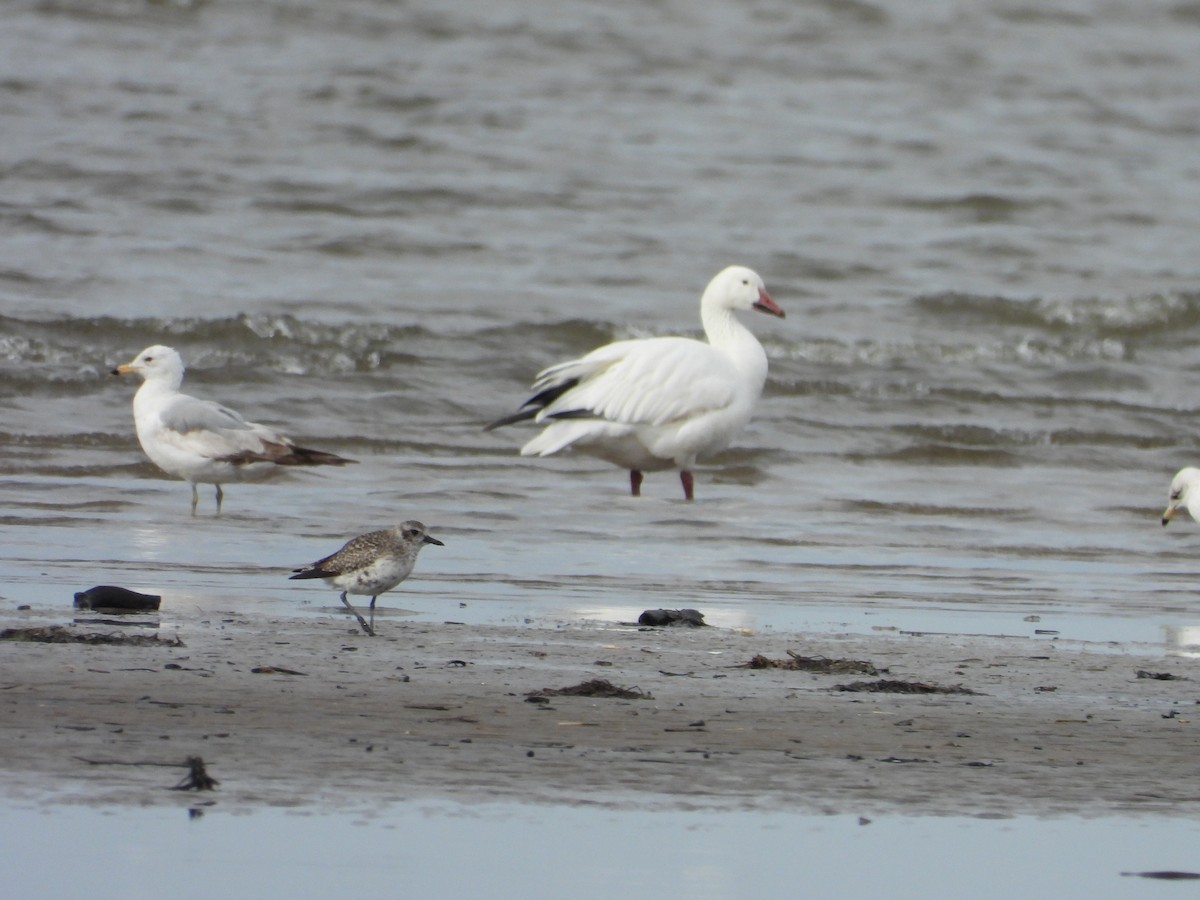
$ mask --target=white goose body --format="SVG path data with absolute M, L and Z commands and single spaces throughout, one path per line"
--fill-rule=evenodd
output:
M 735 311 L 754 309 L 781 317 L 785 314 L 768 295 L 761 278 L 750 269 L 734 265 L 720 272 L 709 284 L 701 299 L 701 318 L 707 342 L 678 337 L 625 340 L 606 345 L 578 359 L 553 366 L 538 374 L 524 410 L 490 425 L 489 429 L 530 417 L 546 427 L 520 450 L 523 456 L 547 456 L 569 447 L 631 471 L 631 493 L 638 496 L 643 472 L 679 468 L 686 499 L 693 499 L 691 470 L 699 458 L 725 449 L 749 422 L 764 385 L 769 363 L 759 340 L 736 318 Z

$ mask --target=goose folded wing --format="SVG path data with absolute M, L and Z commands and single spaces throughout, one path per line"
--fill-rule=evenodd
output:
M 623 424 L 657 426 L 728 406 L 735 400 L 737 379 L 730 363 L 706 344 L 683 338 L 661 338 L 650 340 L 620 342 L 594 352 L 580 360 L 557 367 L 559 377 L 578 377 L 577 384 L 554 399 L 539 415 L 539 421 L 588 415 Z

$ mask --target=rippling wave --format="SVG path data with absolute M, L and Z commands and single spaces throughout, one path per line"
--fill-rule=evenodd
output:
M 1071 333 L 1096 338 L 1134 339 L 1174 334 L 1183 329 L 1200 329 L 1200 292 L 1159 294 L 1120 299 L 1116 298 L 1036 299 L 1018 300 L 1004 297 L 978 296 L 954 292 L 915 298 L 913 305 L 917 313 L 936 317 L 944 326 L 969 325 L 982 328 L 991 326 L 1037 328 L 1051 334 Z
M 148 343 L 163 342 L 189 348 L 188 358 L 198 364 L 256 364 L 297 375 L 385 368 L 392 357 L 410 357 L 415 347 L 427 361 L 453 363 L 455 355 L 471 361 L 481 348 L 498 356 L 541 355 L 547 363 L 615 339 L 651 336 L 660 332 L 634 327 L 625 322 L 577 319 L 478 326 L 464 332 L 436 328 L 435 324 L 393 324 L 378 321 L 326 322 L 284 314 L 244 314 L 211 318 L 158 318 L 74 317 L 47 319 L 0 315 L 0 360 L 12 366 L 30 362 L 65 368 L 113 356 L 129 356 Z M 854 364 L 887 367 L 1006 362 L 1043 364 L 1121 360 L 1131 354 L 1131 347 L 1200 340 L 1200 293 L 1159 295 L 1121 300 L 1081 299 L 1073 300 L 1021 299 L 950 293 L 913 299 L 914 315 L 932 326 L 915 332 L 928 337 L 886 341 L 859 338 L 789 337 L 781 327 L 761 336 L 771 358 L 840 366 Z M 792 313 L 804 326 L 802 310 Z M 71 377 L 57 370 L 51 377 Z

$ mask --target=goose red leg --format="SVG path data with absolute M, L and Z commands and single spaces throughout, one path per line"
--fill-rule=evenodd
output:
M 645 475 L 641 471 L 635 470 L 630 470 L 630 477 L 631 495 L 635 497 L 640 497 L 640 489 Z
M 684 491 L 685 499 L 689 501 L 694 500 L 694 491 L 693 493 L 694 481 L 693 474 L 689 471 L 685 470 L 681 470 L 680 474 L 680 478 Z

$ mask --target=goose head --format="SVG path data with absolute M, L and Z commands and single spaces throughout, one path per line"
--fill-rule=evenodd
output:
M 703 294 L 701 303 L 702 309 L 754 310 L 783 318 L 786 314 L 775 302 L 766 290 L 763 280 L 755 271 L 743 266 L 729 266 L 720 272 L 710 281 Z

